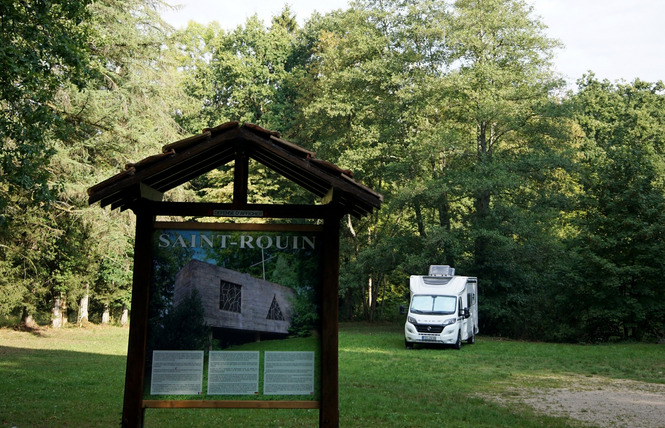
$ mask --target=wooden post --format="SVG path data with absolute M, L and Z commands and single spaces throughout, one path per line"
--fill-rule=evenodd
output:
M 152 247 L 152 231 L 154 220 L 154 216 L 148 202 L 144 201 L 134 209 L 136 220 L 132 297 L 132 301 L 126 370 L 122 425 L 123 428 L 137 428 L 143 426 L 143 415 L 144 411 L 142 405 L 144 382 L 146 343 L 147 337 L 149 295 L 151 275 Z
M 324 219 L 322 266 L 321 321 L 321 403 L 319 417 L 319 426 L 323 428 L 339 428 L 339 396 L 338 373 L 338 300 L 339 278 L 339 249 L 340 229 L 339 225 L 342 215 L 334 211 Z
M 234 165 L 234 182 L 233 205 L 235 209 L 239 209 L 247 205 L 249 159 L 247 155 L 241 148 L 237 148 L 237 150 Z

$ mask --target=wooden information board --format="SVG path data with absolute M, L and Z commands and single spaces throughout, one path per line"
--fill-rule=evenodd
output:
M 137 216 L 134 281 L 123 420 L 123 426 L 142 426 L 146 408 L 180 408 L 319 409 L 320 427 L 335 427 L 339 425 L 338 394 L 337 303 L 339 262 L 339 215 L 325 216 L 323 224 L 215 223 L 166 223 L 153 220 L 162 212 L 161 207 L 172 210 L 172 204 L 145 201 Z M 192 349 L 191 337 L 175 337 L 178 329 L 170 327 L 170 317 L 183 315 L 179 310 L 192 295 L 203 314 L 209 340 L 201 340 L 204 349 Z M 316 322 L 311 325 L 298 324 L 298 334 L 290 327 L 299 322 L 294 304 L 308 306 L 316 311 Z M 306 337 L 306 347 L 293 349 L 289 340 L 299 334 Z M 270 350 L 261 349 L 266 340 L 270 340 Z
M 163 146 L 162 152 L 125 166 L 125 170 L 88 189 L 89 204 L 99 203 L 112 209 L 130 209 L 136 214 L 136 223 L 132 298 L 122 427 L 141 427 L 146 408 L 295 408 L 319 409 L 319 426 L 338 427 L 338 330 L 339 224 L 343 215 L 366 216 L 381 206 L 383 196 L 353 179 L 353 173 L 316 157 L 314 152 L 280 138 L 280 134 L 249 123 L 227 122 L 193 136 Z M 288 302 L 309 291 L 301 275 L 297 281 L 292 278 L 297 267 L 311 263 L 296 260 L 286 249 L 295 247 L 313 250 L 310 245 L 314 240 L 316 249 L 316 278 L 312 300 L 318 314 L 318 324 L 312 327 L 319 339 L 308 349 L 292 349 L 288 344 L 296 322 Z M 261 164 L 319 198 L 320 204 L 300 205 L 248 204 L 250 160 Z M 162 202 L 165 192 L 231 162 L 233 166 L 233 194 L 231 203 Z M 173 350 L 157 340 L 159 331 L 174 332 L 167 325 L 190 297 L 195 287 L 205 320 L 212 328 L 212 338 L 222 342 L 213 346 L 187 343 L 186 339 L 196 335 L 185 335 Z M 205 222 L 169 224 L 157 223 L 156 218 L 170 216 L 222 222 L 225 226 L 212 226 Z M 278 350 L 252 349 L 262 336 L 282 339 L 283 349 Z M 263 274 L 266 256 L 279 258 L 280 253 L 290 261 L 282 264 L 281 271 Z M 261 276 L 255 270 L 258 262 L 227 263 L 229 254 L 238 259 L 257 257 L 261 250 Z M 295 227 L 269 225 L 273 219 L 287 219 L 303 223 Z M 187 287 L 182 279 L 189 276 L 191 286 L 197 278 L 207 278 L 211 284 Z M 223 352 L 251 352 L 242 355 Z

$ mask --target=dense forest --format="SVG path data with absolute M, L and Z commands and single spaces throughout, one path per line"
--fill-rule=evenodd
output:
M 0 319 L 7 323 L 121 322 L 130 308 L 134 215 L 88 205 L 86 189 L 170 143 L 230 120 L 253 123 L 280 132 L 283 138 L 315 151 L 318 157 L 354 171 L 354 178 L 385 196 L 384 207 L 365 219 L 343 218 L 339 316 L 344 320 L 397 319 L 397 306 L 407 300 L 409 274 L 426 274 L 429 264 L 450 264 L 461 273 L 479 277 L 481 333 L 515 338 L 581 342 L 658 339 L 665 335 L 665 84 L 636 79 L 629 83 L 597 80 L 591 70 L 569 91 L 551 63 L 559 42 L 546 36 L 545 24 L 523 0 L 356 0 L 347 9 L 312 16 L 300 26 L 288 6 L 267 24 L 254 17 L 232 30 L 192 23 L 184 30 L 171 29 L 159 16 L 167 5 L 158 0 L 25 0 L 0 4 Z M 216 170 L 166 195 L 172 200 L 228 202 L 233 167 Z M 255 165 L 250 177 L 259 176 L 250 196 L 256 202 L 308 201 L 312 199 Z

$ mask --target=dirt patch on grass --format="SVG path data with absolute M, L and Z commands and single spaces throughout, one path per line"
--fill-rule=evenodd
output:
M 661 428 L 665 427 L 665 385 L 623 380 L 618 380 L 599 377 L 582 377 L 569 375 L 549 378 L 532 379 L 536 385 L 554 383 L 556 387 L 509 388 L 500 396 L 494 396 L 489 399 L 507 404 L 524 404 L 530 406 L 537 412 L 555 416 L 566 416 L 594 426 L 604 427 Z

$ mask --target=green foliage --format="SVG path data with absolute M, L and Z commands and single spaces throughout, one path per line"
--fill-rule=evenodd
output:
M 545 36 L 543 23 L 533 16 L 533 9 L 522 1 L 499 0 L 484 2 L 446 2 L 358 1 L 350 9 L 312 18 L 302 29 L 290 29 L 288 43 L 278 36 L 275 52 L 268 53 L 263 38 L 276 27 L 262 28 L 254 18 L 231 33 L 200 31 L 213 59 L 197 63 L 189 88 L 205 100 L 201 108 L 221 119 L 255 120 L 270 127 L 275 107 L 290 106 L 290 119 L 279 122 L 280 132 L 316 151 L 318 156 L 354 171 L 354 178 L 384 194 L 386 203 L 380 212 L 363 219 L 344 218 L 340 294 L 342 318 L 380 319 L 392 317 L 391 308 L 407 296 L 406 277 L 425 272 L 431 263 L 455 264 L 459 272 L 480 277 L 483 332 L 518 337 L 535 337 L 553 340 L 580 340 L 591 334 L 591 325 L 622 325 L 609 320 L 632 317 L 650 322 L 651 334 L 659 334 L 647 312 L 660 313 L 655 304 L 648 311 L 632 309 L 621 315 L 608 309 L 588 316 L 569 308 L 583 293 L 577 285 L 588 273 L 588 250 L 583 250 L 577 213 L 588 211 L 583 204 L 591 188 L 584 180 L 586 168 L 580 153 L 592 155 L 596 150 L 583 142 L 588 120 L 572 112 L 573 105 L 553 97 L 563 84 L 552 71 L 551 58 L 559 43 Z M 207 196 L 230 184 L 230 170 L 203 181 L 201 188 Z M 656 155 L 649 158 L 656 169 L 644 181 L 662 184 L 662 163 Z M 648 130 L 654 119 L 644 111 L 630 121 Z M 620 183 L 627 173 L 623 169 L 597 183 Z M 242 81 L 263 82 L 260 95 L 237 83 Z M 283 69 L 265 61 L 287 51 Z M 272 100 L 265 111 L 246 100 Z M 614 118 L 605 114 L 598 124 L 604 130 Z M 655 208 L 646 223 L 659 224 Z M 631 91 L 635 106 L 646 101 Z M 640 170 L 643 163 L 638 160 L 628 164 Z M 627 220 L 633 214 L 624 211 L 619 215 Z M 264 77 L 273 70 L 271 85 Z M 283 82 L 275 92 L 272 82 Z M 644 252 L 654 247 L 645 241 Z M 632 188 L 638 194 L 647 188 Z M 289 194 L 281 183 L 276 187 Z
M 68 279 L 80 268 L 71 257 L 71 252 L 76 252 L 75 235 L 81 231 L 62 215 L 54 201 L 56 190 L 48 167 L 54 154 L 53 140 L 68 136 L 68 128 L 54 106 L 57 91 L 64 85 L 84 86 L 90 73 L 89 54 L 86 44 L 89 28 L 83 21 L 90 16 L 87 9 L 88 1 L 25 1 L 21 2 L 3 2 L 0 8 L 0 67 L 3 71 L 0 80 L 0 268 L 1 273 L 0 314 L 21 313 L 32 315 L 37 310 L 45 310 L 44 299 L 66 292 Z
M 576 286 L 569 286 L 566 302 L 574 305 L 575 309 L 570 315 L 569 324 L 579 325 L 581 336 L 586 340 L 644 339 L 662 337 L 665 331 L 660 302 L 665 295 L 662 278 L 665 273 L 663 261 L 665 254 L 665 199 L 663 181 L 663 157 L 665 122 L 665 88 L 662 83 L 650 84 L 638 80 L 629 85 L 613 85 L 606 81 L 600 82 L 591 75 L 579 81 L 579 91 L 571 100 L 576 108 L 576 116 L 586 135 L 584 156 L 580 163 L 580 183 L 584 190 L 580 197 L 578 209 L 572 222 L 577 233 L 570 238 L 569 247 L 573 256 L 569 281 Z
M 86 206 L 85 189 L 111 175 L 128 163 L 158 152 L 161 145 L 232 119 L 280 131 L 284 138 L 315 151 L 318 157 L 353 171 L 355 179 L 385 195 L 383 209 L 362 219 L 345 217 L 342 222 L 340 308 L 342 319 L 393 319 L 396 306 L 408 298 L 407 276 L 426 273 L 430 264 L 450 263 L 461 273 L 479 277 L 482 332 L 497 335 L 562 341 L 649 340 L 665 336 L 665 292 L 663 286 L 665 182 L 664 91 L 662 83 L 611 84 L 585 75 L 576 93 L 563 94 L 550 60 L 559 43 L 547 37 L 531 6 L 521 0 L 453 1 L 358 0 L 347 9 L 313 16 L 300 28 L 288 6 L 266 25 L 255 16 L 231 31 L 193 23 L 176 33 L 159 18 L 160 2 L 141 0 L 10 2 L 0 6 L 0 65 L 4 71 L 0 79 L 0 316 L 34 315 L 46 320 L 56 297 L 65 299 L 72 309 L 88 285 L 93 306 L 121 307 L 130 303 L 133 221 L 131 215 Z M 317 291 L 306 279 L 313 266 L 297 266 L 289 254 L 245 254 L 255 261 L 274 259 L 273 280 L 297 289 L 293 334 L 305 334 L 315 322 Z M 315 204 L 315 198 L 257 162 L 250 161 L 249 202 Z M 231 202 L 234 165 L 226 165 L 165 196 L 171 200 Z M 164 282 L 150 317 L 171 314 L 172 283 Z M 173 254 L 173 260 L 159 260 L 155 277 L 172 277 L 188 254 Z M 228 254 L 220 252 L 209 256 L 223 263 Z M 261 277 L 261 265 L 254 265 L 249 273 Z
M 294 47 L 295 20 L 287 7 L 268 29 L 256 15 L 248 19 L 244 26 L 240 26 L 227 34 L 214 23 L 207 27 L 192 23 L 181 36 L 181 48 L 187 53 L 185 63 L 192 73 L 185 84 L 188 94 L 199 101 L 201 108 L 180 116 L 180 123 L 192 132 L 197 132 L 206 127 L 211 127 L 230 120 L 255 123 L 271 129 L 281 127 L 288 112 L 284 108 L 289 89 L 288 81 Z
M 3 149 L 0 154 L 0 235 L 1 269 L 8 274 L 1 286 L 10 290 L 0 305 L 1 313 L 20 312 L 31 316 L 35 310 L 48 313 L 56 297 L 66 300 L 69 308 L 75 309 L 85 287 L 89 286 L 93 307 L 110 306 L 112 310 L 129 304 L 131 274 L 133 221 L 130 215 L 87 208 L 85 189 L 115 173 L 127 163 L 155 153 L 162 144 L 179 139 L 180 131 L 173 118 L 176 104 L 187 99 L 178 85 L 177 64 L 169 49 L 169 28 L 160 19 L 156 9 L 161 3 L 141 0 L 103 0 L 95 2 L 10 2 L 2 6 L 3 41 L 0 56 L 4 68 L 2 96 L 3 115 L 0 124 Z
M 47 201 L 51 198 L 47 182 L 49 177 L 46 167 L 53 152 L 48 140 L 54 136 L 62 136 L 65 130 L 62 118 L 54 111 L 53 100 L 58 89 L 69 82 L 81 86 L 86 83 L 88 54 L 85 43 L 88 27 L 81 23 L 89 17 L 87 0 L 79 1 L 59 0 L 47 2 L 29 0 L 20 2 L 4 1 L 0 7 L 0 68 L 2 72 L 0 78 L 0 193 L 0 229 L 10 229 L 11 218 L 7 213 L 11 196 L 20 193 L 36 203 Z
M 192 108 L 177 115 L 178 124 L 191 132 L 198 132 L 207 127 L 212 127 L 230 120 L 257 124 L 269 129 L 288 131 L 294 120 L 295 87 L 300 83 L 298 77 L 300 73 L 296 59 L 299 53 L 295 38 L 297 24 L 289 8 L 285 7 L 281 14 L 275 17 L 268 28 L 255 16 L 248 19 L 245 25 L 228 32 L 219 29 L 217 22 L 205 27 L 193 23 L 177 37 L 182 56 L 181 60 L 188 72 L 185 76 L 184 87 L 188 96 L 198 101 L 198 108 Z M 313 203 L 313 198 L 291 182 L 255 162 L 250 162 L 248 198 L 252 203 Z M 202 201 L 230 202 L 232 197 L 232 165 L 217 169 L 194 181 L 193 188 Z
M 555 190 L 569 191 L 567 175 L 571 165 L 565 145 L 567 122 L 559 120 L 564 113 L 548 96 L 560 83 L 550 72 L 551 51 L 558 44 L 544 36 L 542 24 L 530 16 L 530 9 L 521 2 L 507 1 L 485 2 L 475 6 L 465 2 L 365 2 L 356 3 L 354 9 L 313 20 L 304 28 L 311 54 L 301 94 L 303 122 L 308 124 L 299 135 L 323 157 L 353 170 L 357 179 L 384 194 L 387 203 L 378 214 L 367 219 L 347 221 L 343 253 L 341 298 L 344 316 L 382 317 L 380 308 L 405 294 L 404 280 L 411 274 L 426 273 L 428 264 L 443 263 L 455 264 L 460 272 L 481 276 L 487 305 L 485 330 L 515 335 L 513 328 L 523 325 L 518 312 L 506 304 L 536 288 L 540 272 L 522 273 L 523 269 L 560 252 L 556 242 L 556 225 L 567 199 Z M 531 310 L 543 299 L 524 300 L 516 307 Z M 560 196 L 550 202 L 545 193 Z

